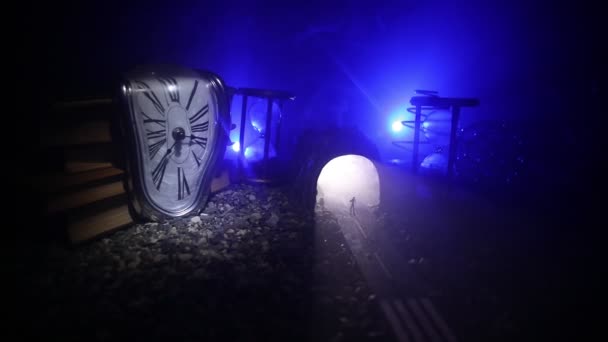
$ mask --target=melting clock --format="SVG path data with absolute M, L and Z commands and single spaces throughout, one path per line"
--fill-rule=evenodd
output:
M 226 86 L 219 76 L 210 72 L 173 66 L 145 66 L 133 70 L 125 75 L 121 88 L 125 111 L 121 121 L 122 133 L 126 139 L 126 186 L 131 210 L 135 216 L 151 220 L 187 216 L 198 213 L 208 199 L 210 183 L 224 154 L 228 139 L 226 128 L 230 126 L 229 106 Z

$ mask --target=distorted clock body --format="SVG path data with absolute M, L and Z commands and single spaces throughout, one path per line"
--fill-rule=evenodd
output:
M 226 129 L 230 124 L 228 99 L 223 81 L 214 73 L 171 66 L 154 67 L 149 66 L 136 69 L 127 74 L 121 88 L 126 109 L 122 122 L 123 133 L 127 138 L 127 189 L 131 210 L 137 217 L 154 220 L 191 215 L 197 213 L 207 200 L 211 180 L 224 154 L 227 141 Z

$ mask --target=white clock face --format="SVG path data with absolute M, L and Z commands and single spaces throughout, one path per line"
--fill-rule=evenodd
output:
M 203 177 L 209 164 L 217 134 L 217 101 L 210 82 L 196 73 L 182 71 L 178 73 L 158 73 L 152 72 L 132 75 L 129 81 L 128 95 L 133 127 L 136 137 L 143 190 L 149 201 L 160 211 L 176 216 L 188 210 L 196 203 Z

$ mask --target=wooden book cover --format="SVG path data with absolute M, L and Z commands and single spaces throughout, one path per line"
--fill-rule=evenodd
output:
M 65 211 L 87 205 L 98 201 L 125 193 L 124 187 L 122 181 L 116 181 L 111 183 L 99 185 L 97 186 L 63 194 L 50 198 L 47 203 L 47 214 L 53 214 L 58 212 Z

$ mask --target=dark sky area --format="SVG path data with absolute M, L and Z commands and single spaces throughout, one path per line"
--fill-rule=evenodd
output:
M 464 123 L 487 119 L 518 120 L 525 122 L 537 139 L 535 146 L 559 169 L 588 166 L 588 162 L 575 162 L 572 158 L 594 158 L 593 151 L 601 141 L 594 135 L 602 120 L 599 104 L 606 91 L 606 82 L 602 75 L 602 50 L 606 40 L 602 31 L 604 24 L 599 7 L 580 2 L 518 1 L 409 1 L 342 5 L 303 3 L 258 3 L 146 1 L 122 2 L 104 1 L 67 4 L 51 3 L 21 18 L 33 40 L 23 50 L 25 59 L 36 65 L 35 74 L 43 70 L 45 86 L 39 88 L 40 94 L 51 100 L 113 93 L 121 74 L 139 64 L 169 63 L 210 70 L 218 74 L 231 86 L 281 89 L 294 92 L 298 97 L 292 112 L 302 126 L 323 126 L 330 111 L 345 108 L 348 123 L 361 127 L 373 137 L 385 128 L 392 112 L 407 105 L 415 89 L 432 89 L 445 96 L 478 97 L 482 106 L 462 113 Z
M 545 297 L 550 318 L 560 316 L 572 296 L 572 303 L 598 306 L 600 296 L 590 295 L 600 282 L 590 278 L 606 268 L 599 255 L 604 249 L 605 212 L 606 146 L 606 29 L 608 18 L 603 3 L 580 0 L 453 0 L 347 1 L 334 5 L 332 1 L 234 2 L 228 1 L 50 0 L 43 3 L 4 1 L 3 55 L 18 62 L 5 62 L 4 71 L 17 74 L 3 85 L 19 95 L 18 100 L 5 95 L 5 101 L 18 109 L 4 109 L 5 117 L 24 122 L 4 122 L 5 139 L 5 183 L 12 187 L 5 197 L 17 209 L 5 209 L 6 219 L 13 218 L 18 224 L 4 223 L 5 233 L 15 232 L 28 237 L 49 234 L 33 228 L 45 226 L 32 215 L 45 212 L 48 198 L 39 189 L 42 177 L 63 167 L 67 153 L 60 147 L 48 148 L 39 143 L 46 130 L 59 137 L 72 115 L 56 119 L 49 105 L 56 101 L 81 97 L 117 95 L 122 75 L 140 64 L 172 64 L 216 72 L 229 86 L 276 89 L 292 92 L 297 97 L 286 109 L 281 138 L 307 146 L 297 167 L 303 171 L 289 181 L 310 179 L 315 162 L 358 139 L 373 142 L 384 162 L 403 152 L 392 144 L 398 138 L 390 128 L 405 111 L 416 89 L 436 90 L 444 97 L 471 97 L 479 99 L 479 107 L 462 109 L 461 126 L 484 122 L 509 123 L 495 134 L 505 140 L 487 142 L 475 138 L 471 148 L 487 159 L 464 170 L 485 180 L 469 186 L 485 196 L 493 191 L 535 215 L 533 220 L 514 230 L 519 237 L 500 242 L 501 250 L 508 251 L 494 270 L 491 258 L 482 262 L 488 268 L 476 268 L 463 257 L 456 264 L 484 279 L 500 272 L 500 285 L 522 304 L 522 316 L 534 317 Z M 456 231 L 427 244 L 447 261 L 461 250 L 482 259 L 493 253 L 475 253 L 477 241 L 488 251 L 495 226 L 477 223 L 484 238 L 469 239 Z M 311 128 L 337 127 L 357 126 L 362 135 L 348 135 L 339 149 L 314 135 L 307 141 L 297 134 Z M 550 324 L 552 334 L 572 327 L 578 336 L 587 332 L 595 311 L 575 309 L 563 318 L 565 325 Z M 520 263 L 534 281 L 524 284 L 540 296 L 529 301 L 509 277 Z M 32 310 L 55 315 L 53 307 L 38 311 L 40 294 L 32 292 L 31 301 L 13 295 L 30 318 Z M 225 194 L 214 202 L 242 201 L 248 208 L 236 206 L 230 215 L 250 215 L 248 197 Z M 552 272 L 569 274 L 584 286 L 571 288 L 543 276 Z M 12 250 L 21 264 L 37 246 L 18 242 Z M 430 219 L 431 232 L 448 232 L 451 221 Z M 226 210 L 213 224 L 216 228 L 233 222 Z M 490 298 L 489 286 L 481 279 L 473 290 Z M 481 207 L 461 215 L 473 221 L 485 210 Z M 65 292 L 73 289 L 63 267 L 57 269 L 66 283 Z M 74 279 L 83 280 L 89 298 L 88 270 Z M 130 253 L 135 253 L 130 238 L 120 238 Z M 291 256 L 295 251 L 288 242 L 279 249 Z M 555 296 L 543 296 L 543 289 L 562 290 Z M 30 254 L 50 260 L 44 248 Z M 521 168 L 520 181 L 511 182 L 509 177 Z M 435 216 L 436 211 L 424 211 L 413 217 Z M 441 251 L 443 245 L 460 245 L 451 252 Z M 564 258 L 552 259 L 553 245 Z M 229 294 L 232 287 L 217 286 L 219 292 Z M 474 296 L 459 299 L 473 307 Z M 531 256 L 525 246 L 538 243 Z M 95 269 L 78 259 L 79 268 Z M 396 182 L 387 186 L 398 192 L 402 190 Z M 69 304 L 63 312 L 78 315 Z M 569 317 L 585 322 L 579 327 Z M 148 281 L 136 275 L 138 285 Z M 207 293 L 196 288 L 197 295 L 205 297 Z M 548 266 L 549 273 L 535 268 Z M 451 274 L 460 279 L 457 267 Z M 458 217 L 457 208 L 448 217 Z M 131 292 L 129 281 L 122 287 Z M 211 298 L 219 304 L 223 296 Z M 53 319 L 42 326 L 53 327 Z M 118 146 L 121 153 L 130 146 Z M 281 236 L 286 235 L 280 220 Z
M 485 96 L 489 99 L 533 93 L 537 96 L 548 96 L 571 83 L 591 81 L 589 68 L 596 60 L 600 45 L 599 16 L 592 8 L 573 3 L 567 4 L 518 1 L 499 2 L 475 1 L 406 1 L 364 6 L 248 4 L 213 2 L 116 2 L 86 2 L 49 8 L 36 34 L 45 41 L 47 57 L 41 61 L 46 69 L 51 71 L 51 79 L 66 86 L 56 92 L 103 91 L 119 74 L 138 64 L 153 63 L 173 63 L 212 70 L 224 78 L 230 85 L 301 89 L 313 88 L 344 76 L 335 59 L 347 69 L 379 106 L 386 107 L 416 87 L 428 87 L 453 95 Z

